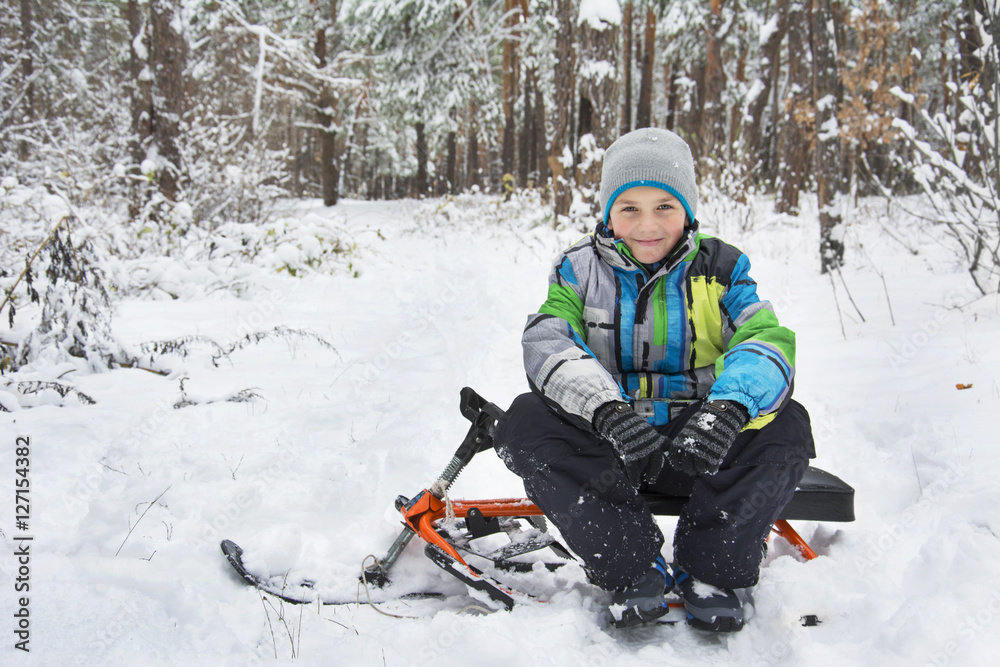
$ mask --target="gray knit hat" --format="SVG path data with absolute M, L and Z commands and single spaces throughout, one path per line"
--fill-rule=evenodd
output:
M 627 188 L 639 186 L 649 186 L 661 188 L 679 199 L 686 211 L 690 222 L 695 220 L 698 194 L 692 153 L 687 143 L 675 133 L 661 128 L 642 128 L 621 136 L 606 151 L 604 155 L 600 195 L 604 224 L 608 223 L 611 207 L 617 197 Z

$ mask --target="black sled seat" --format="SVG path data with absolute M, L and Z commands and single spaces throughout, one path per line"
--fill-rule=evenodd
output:
M 836 475 L 810 465 L 804 474 L 791 501 L 787 504 L 779 517 L 779 521 L 799 520 L 828 522 L 850 522 L 855 520 L 854 503 L 855 490 Z M 483 412 L 488 415 L 490 439 L 487 446 L 479 445 L 469 453 L 465 443 L 459 451 L 467 450 L 469 461 L 475 452 L 492 446 L 492 428 L 504 414 L 503 410 L 485 400 L 468 386 L 461 390 L 460 410 L 465 417 L 475 424 Z M 687 496 L 677 496 L 649 493 L 643 493 L 644 497 L 654 514 L 665 516 L 677 516 L 688 500 Z M 757 501 L 752 496 L 746 500 L 752 505 Z M 766 498 L 762 498 L 760 502 L 766 502 Z
M 809 466 L 804 474 L 792 498 L 777 519 L 772 530 L 791 544 L 808 560 L 818 556 L 788 522 L 799 520 L 821 522 L 849 522 L 855 520 L 854 503 L 855 490 L 838 477 L 824 470 Z M 461 470 L 477 452 L 493 447 L 492 436 L 495 425 L 504 415 L 504 411 L 481 397 L 471 388 L 465 387 L 461 393 L 461 412 L 472 424 L 472 428 L 442 478 L 453 478 L 452 471 Z M 688 496 L 680 496 L 651 493 L 642 493 L 653 514 L 664 516 L 678 516 L 688 500 Z M 744 500 L 752 507 L 763 507 L 770 500 L 763 489 L 758 497 L 751 495 Z M 518 506 L 524 508 L 531 504 L 525 499 Z M 532 506 L 536 517 L 542 513 Z M 506 516 L 503 511 L 494 516 Z
M 780 520 L 798 520 L 832 522 L 850 522 L 855 520 L 854 505 L 854 489 L 838 477 L 824 470 L 813 467 L 808 467 L 791 500 L 779 516 Z M 687 497 L 647 493 L 642 494 L 655 515 L 677 516 L 687 501 Z M 751 497 L 746 500 L 752 504 L 755 498 Z

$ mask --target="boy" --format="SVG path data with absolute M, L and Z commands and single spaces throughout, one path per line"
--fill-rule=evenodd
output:
M 690 148 L 677 134 L 658 128 L 643 128 L 620 137 L 605 153 L 600 195 L 604 218 L 593 233 L 565 251 L 553 265 L 546 302 L 528 320 L 522 339 L 525 367 L 532 392 L 517 397 L 496 429 L 495 448 L 508 467 L 522 478 L 527 495 L 542 509 L 583 563 L 591 582 L 614 593 L 610 610 L 614 624 L 621 627 L 652 621 L 667 612 L 665 594 L 673 590 L 684 600 L 690 625 L 712 631 L 739 631 L 750 611 L 749 589 L 756 585 L 770 527 L 791 497 L 814 451 L 808 413 L 790 398 L 794 373 L 794 334 L 779 324 L 769 303 L 758 298 L 746 256 L 735 248 L 698 232 L 695 171 Z M 674 563 L 669 570 L 661 553 L 664 538 L 639 489 L 690 497 L 678 520 L 673 543 Z

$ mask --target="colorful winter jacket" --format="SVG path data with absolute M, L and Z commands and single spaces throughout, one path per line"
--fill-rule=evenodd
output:
M 734 400 L 749 409 L 752 428 L 764 425 L 790 396 L 794 373 L 795 333 L 780 325 L 769 302 L 759 300 L 747 257 L 733 246 L 699 232 L 695 222 L 653 276 L 632 257 L 625 243 L 611 238 L 603 224 L 556 259 L 550 276 L 548 296 L 538 313 L 529 317 L 522 339 L 525 367 L 531 387 L 561 414 L 591 424 L 595 410 L 608 401 L 626 400 L 653 424 L 663 424 L 693 399 Z

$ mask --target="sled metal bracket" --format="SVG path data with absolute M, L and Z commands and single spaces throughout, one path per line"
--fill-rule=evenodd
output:
M 468 508 L 466 516 L 466 526 L 473 540 L 502 532 L 502 528 L 499 521 L 496 517 L 485 518 L 479 508 L 475 507 Z

